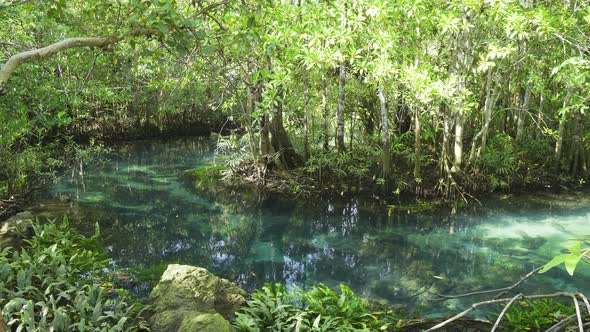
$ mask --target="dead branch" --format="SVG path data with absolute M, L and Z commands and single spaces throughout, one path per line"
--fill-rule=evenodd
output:
M 586 306 L 588 313 L 589 317 L 590 315 L 590 304 L 587 298 L 584 294 L 580 293 L 576 294 L 582 299 Z
M 572 294 L 571 297 L 574 303 L 576 311 L 576 315 L 578 320 L 579 332 L 584 332 L 582 318 L 578 301 L 576 297 L 576 294 Z
M 491 332 L 494 332 L 497 328 L 498 327 L 501 320 L 507 311 L 510 306 L 521 297 L 524 296 L 521 294 L 517 294 L 519 295 L 514 296 L 507 304 L 501 312 L 493 326 L 491 330 Z
M 509 292 L 517 287 L 541 269 L 544 267 L 540 266 L 540 267 L 536 268 L 527 274 L 514 284 L 510 286 L 496 289 L 479 291 L 462 294 L 454 295 L 450 295 L 438 294 L 439 300 L 443 300 L 459 298 L 477 295 L 489 294 L 496 293 L 500 293 L 492 299 L 496 299 L 505 294 Z
M 563 328 L 574 321 L 575 321 L 576 318 L 576 314 L 574 314 L 569 316 L 552 326 L 544 332 L 553 332 L 562 331 Z
M 544 299 L 564 297 L 571 297 L 577 294 L 562 292 L 558 292 L 556 293 L 549 294 L 527 295 L 523 295 L 515 300 L 513 298 L 509 298 L 495 299 L 476 303 L 472 304 L 469 308 L 450 318 L 425 331 L 427 332 L 437 330 L 454 321 L 458 320 L 479 307 L 492 304 L 496 304 L 513 301 L 516 302 L 521 301 L 527 299 L 531 300 L 538 299 Z

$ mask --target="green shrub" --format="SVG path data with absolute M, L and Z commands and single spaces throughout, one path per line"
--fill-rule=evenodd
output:
M 381 312 L 370 312 L 365 306 L 364 302 L 356 297 L 348 287 L 341 285 L 339 294 L 322 284 L 312 287 L 308 292 L 295 287 L 292 291 L 287 291 L 286 287 L 280 284 L 266 286 L 252 294 L 252 298 L 247 305 L 238 312 L 234 325 L 239 331 L 366 331 L 385 330 L 392 323 L 383 318 Z
M 317 177 L 320 182 L 329 182 L 336 179 L 340 183 L 360 184 L 364 182 L 372 182 L 372 179 L 379 169 L 378 166 L 381 156 L 381 152 L 370 147 L 366 146 L 356 148 L 353 150 L 342 152 L 322 152 L 312 155 L 306 163 L 304 170 L 309 174 Z
M 490 184 L 492 191 L 498 188 L 508 188 L 512 180 L 514 171 L 516 170 L 517 162 L 517 157 L 514 151 L 512 139 L 509 135 L 502 133 L 498 133 L 491 139 L 488 147 L 485 151 L 482 157 L 482 165 L 486 175 L 487 173 L 490 178 Z
M 113 289 L 108 280 L 101 280 L 101 269 L 106 266 L 105 255 L 98 249 L 98 228 L 94 237 L 84 237 L 70 228 L 66 219 L 62 224 L 50 223 L 34 226 L 34 237 L 28 241 L 29 245 L 19 251 L 6 247 L 0 254 L 0 308 L 4 320 L 13 331 L 139 331 L 141 322 L 138 321 L 139 307 L 129 303 L 125 291 Z

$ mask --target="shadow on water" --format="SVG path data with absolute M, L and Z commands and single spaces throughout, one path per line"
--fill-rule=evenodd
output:
M 167 264 L 173 262 L 202 266 L 251 290 L 268 282 L 281 282 L 306 286 L 320 282 L 333 286 L 344 283 L 363 296 L 395 305 L 424 306 L 427 315 L 462 307 L 474 299 L 432 302 L 435 293 L 458 293 L 485 288 L 493 288 L 509 285 L 556 254 L 568 238 L 590 233 L 590 196 L 586 193 L 559 196 L 543 193 L 519 197 L 492 197 L 481 207 L 469 209 L 450 219 L 444 211 L 419 212 L 410 214 L 398 211 L 394 213 L 377 204 L 354 199 L 344 202 L 306 202 L 269 200 L 258 209 L 197 194 L 183 179 L 184 170 L 213 163 L 212 145 L 205 139 L 186 139 L 166 142 L 140 142 L 116 147 L 104 166 L 89 165 L 83 174 L 68 175 L 52 188 L 52 198 L 39 213 L 45 215 L 70 214 L 73 223 L 86 231 L 99 221 L 107 250 L 112 256 L 112 267 L 129 271 L 120 279 L 137 295 L 146 297 Z M 527 282 L 525 292 L 589 290 L 584 280 L 589 276 L 587 269 L 580 269 L 576 278 L 570 278 L 563 270 L 555 270 Z M 59 199 L 68 203 L 55 203 Z

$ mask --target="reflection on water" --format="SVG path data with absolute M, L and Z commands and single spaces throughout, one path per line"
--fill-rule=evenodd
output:
M 590 233 L 590 194 L 559 196 L 543 194 L 527 197 L 488 200 L 483 207 L 463 212 L 453 218 L 440 211 L 413 214 L 391 213 L 381 206 L 356 200 L 337 203 L 323 202 L 311 207 L 308 203 L 269 201 L 261 208 L 247 208 L 239 201 L 232 203 L 218 201 L 195 193 L 183 178 L 184 170 L 213 163 L 212 149 L 208 140 L 194 139 L 169 142 L 143 142 L 117 147 L 104 167 L 88 167 L 83 175 L 76 174 L 55 185 L 52 192 L 55 197 L 73 197 L 71 212 L 81 220 L 80 227 L 91 227 L 98 220 L 115 267 L 131 268 L 139 279 L 157 279 L 166 263 L 173 262 L 203 266 L 249 290 L 268 282 L 307 285 L 322 282 L 330 286 L 345 282 L 361 295 L 394 304 L 424 305 L 427 313 L 462 307 L 468 302 L 457 301 L 431 302 L 436 293 L 457 293 L 484 288 L 494 288 L 509 285 L 556 254 L 568 238 Z M 557 269 L 526 283 L 525 290 L 531 292 L 587 290 L 588 269 L 581 268 L 574 279 Z M 146 296 L 152 286 L 147 282 L 129 282 L 129 286 L 139 295 Z

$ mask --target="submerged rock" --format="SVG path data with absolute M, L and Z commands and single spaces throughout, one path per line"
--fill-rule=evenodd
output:
M 24 211 L 15 215 L 3 222 L 0 226 L 0 248 L 5 247 L 19 247 L 22 243 L 22 241 L 32 236 L 33 231 L 32 229 L 34 217 L 32 213 L 28 211 Z
M 219 278 L 203 268 L 184 265 L 171 264 L 164 273 L 156 287 L 152 291 L 149 299 L 151 306 L 148 314 L 150 323 L 154 331 L 168 332 L 217 331 L 223 332 L 232 330 L 230 323 L 226 319 L 234 314 L 246 301 L 246 292 L 226 279 Z

